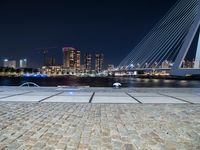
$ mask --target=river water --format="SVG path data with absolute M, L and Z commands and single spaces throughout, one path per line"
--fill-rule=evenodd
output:
M 67 77 L 57 77 L 37 78 L 29 78 L 23 77 L 25 78 L 19 77 L 0 77 L 0 86 L 18 86 L 26 82 L 33 82 L 39 85 L 40 86 L 80 86 L 101 87 L 112 87 L 114 82 L 120 82 L 122 85 L 122 87 L 170 87 L 195 88 L 200 88 L 200 80 L 185 80 L 165 79 L 145 79 L 130 77 L 104 77 L 106 78 L 100 77 L 79 77 L 69 76 Z

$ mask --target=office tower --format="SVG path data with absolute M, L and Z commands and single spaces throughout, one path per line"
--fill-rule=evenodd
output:
M 6 67 L 10 68 L 14 68 L 15 70 L 16 66 L 16 61 L 15 60 L 11 60 L 5 59 L 4 62 L 3 66 Z
M 63 50 L 63 67 L 67 69 L 76 69 L 76 49 L 71 47 L 64 47 Z
M 80 71 L 81 67 L 81 56 L 80 51 L 77 51 L 76 54 L 76 70 L 79 71 Z
M 27 68 L 27 59 L 20 59 L 19 62 L 19 68 Z
M 102 71 L 103 69 L 103 54 L 96 54 L 95 57 L 95 71 L 98 72 Z
M 65 69 L 69 72 L 79 72 L 80 70 L 81 60 L 81 56 L 80 51 L 79 51 L 72 47 L 64 47 L 63 50 L 63 65 L 64 69 Z
M 92 58 L 91 54 L 87 53 L 84 55 L 84 70 L 85 68 L 84 72 L 87 73 L 91 73 L 92 67 Z

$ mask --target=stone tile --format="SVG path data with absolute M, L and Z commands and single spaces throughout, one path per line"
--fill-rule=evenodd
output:
M 74 91 L 76 92 L 72 91 L 66 91 L 68 92 L 64 92 L 58 96 L 92 96 L 93 92 L 78 92 Z
M 99 96 L 103 97 L 101 96 L 111 97 L 109 96 L 114 97 L 127 97 L 127 94 L 123 92 L 113 92 L 115 93 L 109 92 L 95 92 L 95 96 Z
M 147 93 L 136 92 L 138 93 L 135 92 L 133 93 L 129 93 L 131 96 L 136 97 L 160 97 L 161 95 L 157 93 L 153 93 L 145 92 Z
M 185 102 L 180 100 L 174 99 L 176 98 L 164 97 L 134 97 L 143 103 L 187 103 Z
M 36 96 L 34 95 L 41 96 L 49 96 L 54 95 L 60 93 L 58 92 L 37 92 L 39 91 L 35 92 L 37 91 L 25 94 L 23 95 L 30 96 Z
M 54 150 L 67 149 L 72 150 L 83 149 L 106 150 L 110 149 L 119 150 L 131 150 L 140 149 L 144 150 L 155 149 L 179 149 L 183 150 L 190 149 L 199 149 L 200 134 L 200 104 L 196 104 L 174 103 L 174 99 L 162 96 L 146 97 L 137 96 L 138 99 L 142 98 L 145 102 L 154 102 L 149 104 L 139 104 L 135 103 L 121 104 L 117 104 L 117 102 L 134 101 L 131 97 L 127 96 L 94 96 L 93 102 L 97 98 L 105 98 L 106 102 L 111 101 L 113 104 L 64 103 L 54 102 L 37 103 L 31 102 L 27 103 L 21 102 L 12 102 L 0 101 L 0 149 L 15 149 L 19 150 L 32 149 L 39 149 Z M 161 99 L 164 102 L 169 102 L 174 104 L 159 104 Z M 142 93 L 147 89 L 135 89 Z M 78 97 L 69 96 L 75 99 Z M 83 98 L 88 96 L 79 96 Z M 146 91 L 152 92 L 151 89 Z M 41 92 L 44 90 L 40 88 Z M 152 89 L 156 92 L 158 90 Z M 170 89 L 164 89 L 167 91 Z
M 81 103 L 88 103 L 90 98 L 90 96 L 75 96 L 77 97 L 69 96 L 56 96 L 49 98 L 42 102 L 63 102 L 78 103 L 76 102 Z
M 169 92 L 171 93 L 168 92 L 166 93 L 160 93 L 163 94 L 175 97 L 179 96 L 177 97 L 199 97 L 200 99 L 200 95 L 197 93 L 183 93 L 185 92 L 181 93 L 175 93 Z
M 16 96 L 10 97 L 2 99 L 0 99 L 0 101 L 7 101 L 22 102 L 32 102 L 30 101 L 34 102 L 37 102 L 49 96 L 32 96 L 22 95 L 18 95 Z
M 128 97 L 114 97 L 108 96 L 110 97 L 96 96 L 96 94 L 93 98 L 92 103 L 139 103 L 132 98 L 127 96 Z
M 198 97 L 188 97 L 176 96 L 176 97 L 190 102 L 195 103 L 200 103 L 200 96 Z

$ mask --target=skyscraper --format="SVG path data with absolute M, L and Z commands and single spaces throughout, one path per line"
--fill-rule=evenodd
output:
M 76 68 L 77 72 L 79 72 L 81 67 L 81 56 L 80 51 L 77 51 L 76 54 Z
M 71 47 L 64 47 L 63 50 L 63 67 L 69 71 L 77 72 L 80 71 L 80 64 L 81 60 L 80 51 L 77 51 L 75 48 Z
M 63 67 L 67 69 L 75 69 L 75 62 L 76 64 L 75 55 L 76 52 L 75 48 L 69 47 L 64 47 L 63 50 Z
M 84 70 L 85 68 L 84 72 L 86 73 L 90 73 L 92 69 L 92 55 L 88 53 L 87 52 L 84 56 Z
M 103 70 L 103 56 L 105 55 L 101 54 L 96 54 L 95 57 L 95 71 L 98 72 L 99 72 Z
M 19 68 L 27 68 L 27 59 L 20 59 L 19 64 Z

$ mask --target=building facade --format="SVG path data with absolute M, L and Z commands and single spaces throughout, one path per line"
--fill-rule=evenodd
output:
M 91 73 L 92 69 L 92 55 L 90 53 L 86 53 L 84 56 L 84 72 L 87 73 Z
M 15 60 L 11 60 L 5 59 L 3 65 L 4 67 L 13 68 L 15 69 L 16 67 L 16 61 Z
M 103 69 L 103 59 L 104 55 L 102 54 L 96 54 L 95 57 L 95 71 L 97 72 L 101 72 Z
M 76 71 L 79 72 L 80 72 L 81 68 L 81 52 L 80 51 L 76 51 Z
M 19 68 L 27 68 L 27 59 L 20 59 L 19 62 Z
M 79 51 L 72 47 L 64 47 L 63 50 L 63 68 L 66 69 L 67 72 L 71 72 L 76 73 L 80 71 L 81 60 L 81 56 L 80 51 Z

